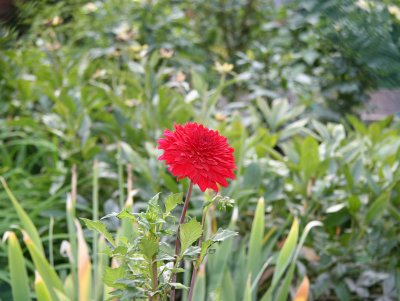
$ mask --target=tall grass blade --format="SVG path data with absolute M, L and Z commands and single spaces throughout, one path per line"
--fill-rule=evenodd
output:
M 232 277 L 230 272 L 229 269 L 226 269 L 224 276 L 223 281 L 221 288 L 221 299 L 224 300 L 228 300 L 233 301 L 237 300 L 235 294 L 235 288 L 234 286 Z
M 284 273 L 289 264 L 292 259 L 293 255 L 295 251 L 298 238 L 299 230 L 299 224 L 297 219 L 295 218 L 288 236 L 278 257 L 275 271 L 272 282 L 272 286 L 276 285 L 277 283 Z
M 254 218 L 250 235 L 248 258 L 247 269 L 247 275 L 251 275 L 251 279 L 254 279 L 260 270 L 262 257 L 261 259 L 262 245 L 263 241 L 265 224 L 264 219 L 264 214 L 265 210 L 264 199 L 260 198 L 258 202 Z
M 74 165 L 71 170 L 71 192 L 67 200 L 66 206 L 67 216 L 67 221 L 69 241 L 71 248 L 72 259 L 70 262 L 71 272 L 73 283 L 74 290 L 73 291 L 74 300 L 78 300 L 79 292 L 79 286 L 77 268 L 78 255 L 77 244 L 77 239 L 75 225 L 75 211 L 77 195 L 77 174 L 76 165 Z
M 212 256 L 208 257 L 207 265 L 208 283 L 207 287 L 208 291 L 212 291 L 221 285 L 224 276 L 224 272 L 227 266 L 230 256 L 228 255 L 232 253 L 230 251 L 232 248 L 234 238 L 229 238 L 216 247 L 216 252 Z M 232 217 L 230 222 L 229 229 L 234 229 L 237 221 L 238 215 L 238 209 L 236 206 L 233 211 Z
M 54 265 L 54 260 L 53 243 L 53 239 L 54 221 L 54 217 L 52 217 L 50 218 L 49 231 L 49 238 L 48 245 L 49 257 L 50 263 L 53 267 Z
M 35 292 L 37 297 L 37 301 L 53 301 L 53 300 L 49 291 L 45 283 L 40 275 L 38 271 L 35 271 Z
M 121 145 L 122 144 L 118 143 L 117 154 L 118 174 L 118 180 L 119 198 L 119 202 L 120 210 L 122 210 L 124 203 L 125 198 L 124 193 L 124 182 L 123 167 L 122 152 Z
M 276 296 L 274 299 L 274 300 L 279 301 L 287 301 L 289 293 L 290 287 L 290 285 L 293 279 L 295 268 L 295 264 L 292 264 L 287 271 L 283 281 L 282 282 L 276 294 Z
M 56 295 L 55 290 L 59 290 L 60 292 L 64 293 L 63 285 L 60 279 L 56 273 L 54 269 L 47 261 L 43 254 L 38 250 L 36 246 L 33 242 L 28 233 L 23 230 L 22 231 L 24 237 L 24 241 L 27 247 L 35 267 L 40 275 L 42 277 L 48 288 L 51 296 L 54 300 L 58 300 Z
M 294 219 L 291 229 L 283 247 L 279 254 L 271 286 L 261 299 L 263 301 L 268 301 L 273 300 L 272 296 L 278 283 L 292 259 L 295 251 L 298 238 L 299 227 L 297 219 Z
M 245 292 L 244 295 L 244 299 L 242 300 L 247 301 L 252 301 L 252 297 L 251 282 L 251 275 L 249 274 L 246 284 Z
M 38 251 L 42 254 L 44 254 L 44 249 L 38 232 L 36 228 L 26 212 L 25 211 L 14 196 L 8 187 L 6 182 L 4 178 L 0 176 L 0 180 L 2 184 L 16 211 L 21 223 L 23 229 L 28 233 L 31 240 L 35 245 Z
M 98 273 L 99 243 L 99 236 L 97 232 L 93 230 L 92 253 L 93 271 L 93 275 L 92 279 L 94 300 L 97 301 L 101 292 L 97 286 L 96 278 Z M 99 181 L 99 172 L 98 161 L 94 159 L 93 166 L 92 192 L 92 200 L 93 204 L 92 219 L 96 222 L 99 218 L 99 191 L 98 187 Z
M 18 239 L 14 232 L 9 231 L 4 234 L 3 240 L 8 240 L 8 257 L 10 272 L 10 276 L 12 291 L 13 299 L 21 301 L 30 301 L 31 299 L 29 293 L 30 292 L 29 285 L 29 281 L 26 268 L 25 261 Z
M 195 284 L 193 294 L 193 300 L 198 301 L 206 301 L 206 283 L 204 266 L 202 265 L 200 265 Z
M 79 301 L 86 301 L 91 299 L 91 271 L 92 266 L 90 261 L 89 250 L 86 243 L 80 223 L 75 219 L 76 231 L 77 229 L 78 247 L 78 269 L 79 291 Z

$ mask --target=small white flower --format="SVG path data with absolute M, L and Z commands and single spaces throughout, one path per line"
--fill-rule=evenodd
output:
M 95 3 L 91 2 L 90 2 L 83 6 L 83 8 L 84 12 L 89 13 L 94 12 L 98 10 L 98 7 Z
M 397 20 L 400 20 L 400 8 L 398 6 L 394 5 L 389 5 L 388 8 L 389 13 L 395 16 Z
M 366 11 L 370 11 L 370 3 L 366 0 L 358 0 L 356 3 L 357 6 L 361 9 Z

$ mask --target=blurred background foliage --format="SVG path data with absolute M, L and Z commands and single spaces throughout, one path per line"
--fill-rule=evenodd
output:
M 234 147 L 238 168 L 236 181 L 222 193 L 236 199 L 240 217 L 234 225 L 244 238 L 242 244 L 233 249 L 228 263 L 233 276 L 237 256 L 244 254 L 257 202 L 261 195 L 265 200 L 266 239 L 263 259 L 281 247 L 288 228 L 290 214 L 298 217 L 303 228 L 310 220 L 320 220 L 325 225 L 309 236 L 297 262 L 297 280 L 307 273 L 311 283 L 311 300 L 394 300 L 400 294 L 399 241 L 399 172 L 400 122 L 392 117 L 367 125 L 357 118 L 371 90 L 399 87 L 400 5 L 395 1 L 361 0 L 295 1 L 241 0 L 216 1 L 146 1 L 114 0 L 89 2 L 77 0 L 65 1 L 43 1 L 16 1 L 16 15 L 0 27 L 0 172 L 35 224 L 46 246 L 51 216 L 55 219 L 53 249 L 58 250 L 62 240 L 68 238 L 65 211 L 67 195 L 71 188 L 71 167 L 77 164 L 78 174 L 77 216 L 90 216 L 92 202 L 92 166 L 95 159 L 99 162 L 101 216 L 118 210 L 125 199 L 126 166 L 129 162 L 133 168 L 133 182 L 139 193 L 135 197 L 135 210 L 140 210 L 146 201 L 159 191 L 181 192 L 186 183 L 177 183 L 157 160 L 156 140 L 165 128 L 171 128 L 173 124 L 194 120 L 220 130 Z M 5 191 L 0 190 L 0 234 L 18 221 Z M 9 274 L 6 268 L 0 271 L 0 298 L 10 301 Z M 272 274 L 268 268 L 260 279 L 259 290 L 265 291 Z M 60 270 L 67 269 L 64 259 L 55 251 L 55 264 Z M 7 247 L 3 244 L 0 255 L 1 266 L 7 266 Z M 192 212 L 201 214 L 201 197 L 193 202 Z M 232 212 L 228 211 L 221 221 L 228 223 Z M 114 231 L 118 225 L 109 224 Z

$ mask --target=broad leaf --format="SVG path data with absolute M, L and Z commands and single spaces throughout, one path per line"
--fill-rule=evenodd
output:
M 150 240 L 146 238 L 143 238 L 140 242 L 139 247 L 144 256 L 149 259 L 152 259 L 154 255 L 156 255 L 158 251 L 158 243 L 154 241 Z
M 125 272 L 123 267 L 114 268 L 106 267 L 104 272 L 103 279 L 104 284 L 111 287 L 120 289 L 124 289 L 125 285 L 117 283 L 117 281 L 125 277 Z
M 180 283 L 170 283 L 168 284 L 176 289 L 182 289 L 187 290 L 190 288 Z
M 389 203 L 390 194 L 391 193 L 387 192 L 378 197 L 376 201 L 372 204 L 368 210 L 366 215 L 366 219 L 367 223 L 369 223 L 373 220 L 379 217 L 387 207 Z
M 181 192 L 179 193 L 171 194 L 166 198 L 165 203 L 165 212 L 168 213 L 172 211 L 178 204 L 182 204 L 183 202 L 183 193 Z
M 9 263 L 12 292 L 13 298 L 14 300 L 27 301 L 31 300 L 29 293 L 29 282 L 25 262 L 23 255 L 22 250 L 18 241 L 17 237 L 14 232 L 6 232 L 5 236 L 8 240 L 8 259 Z
M 250 236 L 248 256 L 247 271 L 247 275 L 250 274 L 253 279 L 256 276 L 261 266 L 262 262 L 261 254 L 262 250 L 262 242 L 264 235 L 264 226 L 265 228 L 264 215 L 265 207 L 263 198 L 260 198 L 257 206 Z
M 202 226 L 199 222 L 194 219 L 193 219 L 186 223 L 181 225 L 180 228 L 179 234 L 181 243 L 181 254 L 183 254 L 185 250 L 197 240 L 201 237 L 202 233 Z
M 111 233 L 108 232 L 106 228 L 106 225 L 102 223 L 99 221 L 93 221 L 85 218 L 81 218 L 81 220 L 85 222 L 86 226 L 91 230 L 96 231 L 103 235 L 115 248 L 116 246 L 116 244 L 111 234 Z
M 213 242 L 221 242 L 231 237 L 238 235 L 238 233 L 234 231 L 227 229 L 222 229 L 220 228 L 215 235 L 211 238 Z

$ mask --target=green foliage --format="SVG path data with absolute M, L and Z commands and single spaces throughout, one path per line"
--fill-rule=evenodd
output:
M 13 298 L 16 300 L 27 301 L 31 300 L 29 293 L 29 282 L 25 262 L 22 251 L 21 247 L 16 236 L 14 232 L 9 232 L 5 234 L 8 241 L 8 257 L 10 261 L 10 280 L 12 284 L 13 293 Z
M 99 221 L 92 221 L 88 219 L 82 218 L 81 218 L 85 223 L 88 228 L 94 231 L 96 231 L 103 235 L 108 241 L 112 246 L 116 246 L 116 244 L 111 234 L 111 233 L 108 232 L 106 228 L 106 225 L 102 223 Z
M 202 227 L 200 223 L 193 219 L 187 223 L 183 224 L 180 228 L 179 237 L 180 235 L 181 246 L 182 250 L 181 251 L 181 257 L 183 253 L 184 254 L 185 250 L 189 248 L 193 243 L 199 239 L 202 233 Z
M 129 242 L 128 237 L 121 236 L 114 240 L 107 231 L 105 224 L 84 219 L 85 223 L 90 229 L 98 232 L 109 240 L 111 244 L 106 253 L 114 260 L 118 261 L 120 266 L 116 268 L 106 268 L 103 280 L 106 285 L 115 289 L 112 295 L 123 300 L 130 298 L 143 298 L 151 296 L 157 300 L 167 300 L 171 289 L 189 289 L 180 282 L 171 282 L 173 273 L 181 273 L 180 263 L 184 260 L 192 261 L 194 265 L 199 266 L 212 245 L 217 242 L 221 242 L 234 236 L 235 232 L 221 229 L 209 240 L 203 243 L 201 248 L 192 245 L 202 237 L 203 225 L 194 219 L 180 225 L 178 232 L 172 230 L 175 219 L 169 214 L 171 209 L 182 202 L 182 193 L 169 195 L 164 201 L 166 205 L 165 212 L 159 202 L 159 193 L 150 200 L 146 212 L 132 213 L 125 210 L 117 214 L 111 214 L 105 218 L 117 217 L 121 219 L 126 219 L 135 230 L 133 242 Z M 175 237 L 179 232 L 180 252 L 175 256 L 174 251 L 166 241 L 166 239 Z M 198 294 L 198 286 L 195 293 Z
M 231 199 L 214 200 L 208 209 L 211 217 L 217 206 L 218 223 L 210 218 L 201 249 L 189 245 L 182 255 L 189 262 L 200 253 L 198 282 L 195 293 L 202 300 L 212 295 L 230 300 L 263 297 L 274 280 L 267 266 L 276 264 L 281 241 L 289 224 L 288 213 L 298 216 L 299 230 L 309 220 L 321 220 L 325 226 L 303 241 L 307 248 L 295 253 L 273 292 L 273 298 L 286 299 L 289 285 L 295 285 L 306 270 L 312 284 L 312 299 L 324 300 L 334 295 L 339 299 L 396 298 L 399 294 L 399 188 L 398 183 L 399 121 L 391 118 L 367 125 L 353 116 L 343 117 L 363 103 L 372 88 L 398 86 L 399 22 L 394 1 L 295 1 L 277 7 L 272 1 L 195 1 L 185 2 L 112 0 L 89 3 L 78 1 L 24 1 L 19 12 L 18 33 L 3 26 L 0 30 L 0 172 L 11 189 L 0 190 L 0 232 L 4 233 L 16 222 L 25 230 L 33 243 L 32 251 L 36 264 L 25 247 L 21 244 L 28 270 L 29 288 L 33 288 L 33 268 L 37 264 L 56 270 L 68 298 L 77 293 L 79 265 L 60 256 L 58 250 L 63 240 L 68 239 L 75 258 L 78 250 L 74 215 L 81 217 L 93 228 L 115 244 L 112 248 L 93 235 L 93 265 L 98 268 L 92 277 L 95 300 L 99 300 L 104 290 L 99 277 L 108 265 L 105 253 L 119 260 L 127 254 L 136 236 L 138 219 L 147 235 L 172 235 L 173 230 L 160 221 L 171 223 L 177 206 L 181 204 L 184 184 L 175 181 L 157 161 L 158 152 L 155 142 L 163 129 L 191 120 L 201 121 L 223 133 L 234 147 L 237 165 L 236 180 L 223 193 L 236 199 L 238 217 L 228 230 L 216 230 L 229 223 Z M 172 261 L 173 252 L 152 236 L 133 246 L 149 258 L 159 253 L 164 261 Z M 98 161 L 98 209 L 103 216 L 117 211 L 122 227 L 115 218 L 104 219 L 105 227 L 92 213 L 92 160 Z M 143 293 L 132 288 L 135 284 L 118 281 L 127 276 L 124 269 L 107 268 L 107 285 L 126 289 L 124 298 Z M 36 294 L 65 300 L 54 287 L 48 272 L 41 268 L 35 280 Z M 72 165 L 77 165 L 78 176 L 76 208 L 66 216 L 65 207 L 72 187 L 71 172 Z M 11 269 L 23 274 L 22 266 L 1 270 L 0 297 L 10 300 Z M 165 208 L 155 204 L 144 214 L 145 202 L 159 191 L 173 192 L 165 201 Z M 189 209 L 194 224 L 205 208 L 196 198 Z M 5 267 L 8 251 L 5 246 L 0 251 L 0 265 Z M 232 63 L 225 71 L 215 61 Z M 262 196 L 265 202 L 263 210 L 256 206 Z M 129 190 L 131 180 L 135 190 Z M 238 231 L 241 237 L 232 237 Z
M 177 205 L 182 204 L 183 197 L 183 193 L 177 193 L 175 194 L 171 194 L 166 198 L 165 203 L 165 211 L 166 213 L 170 213 Z

